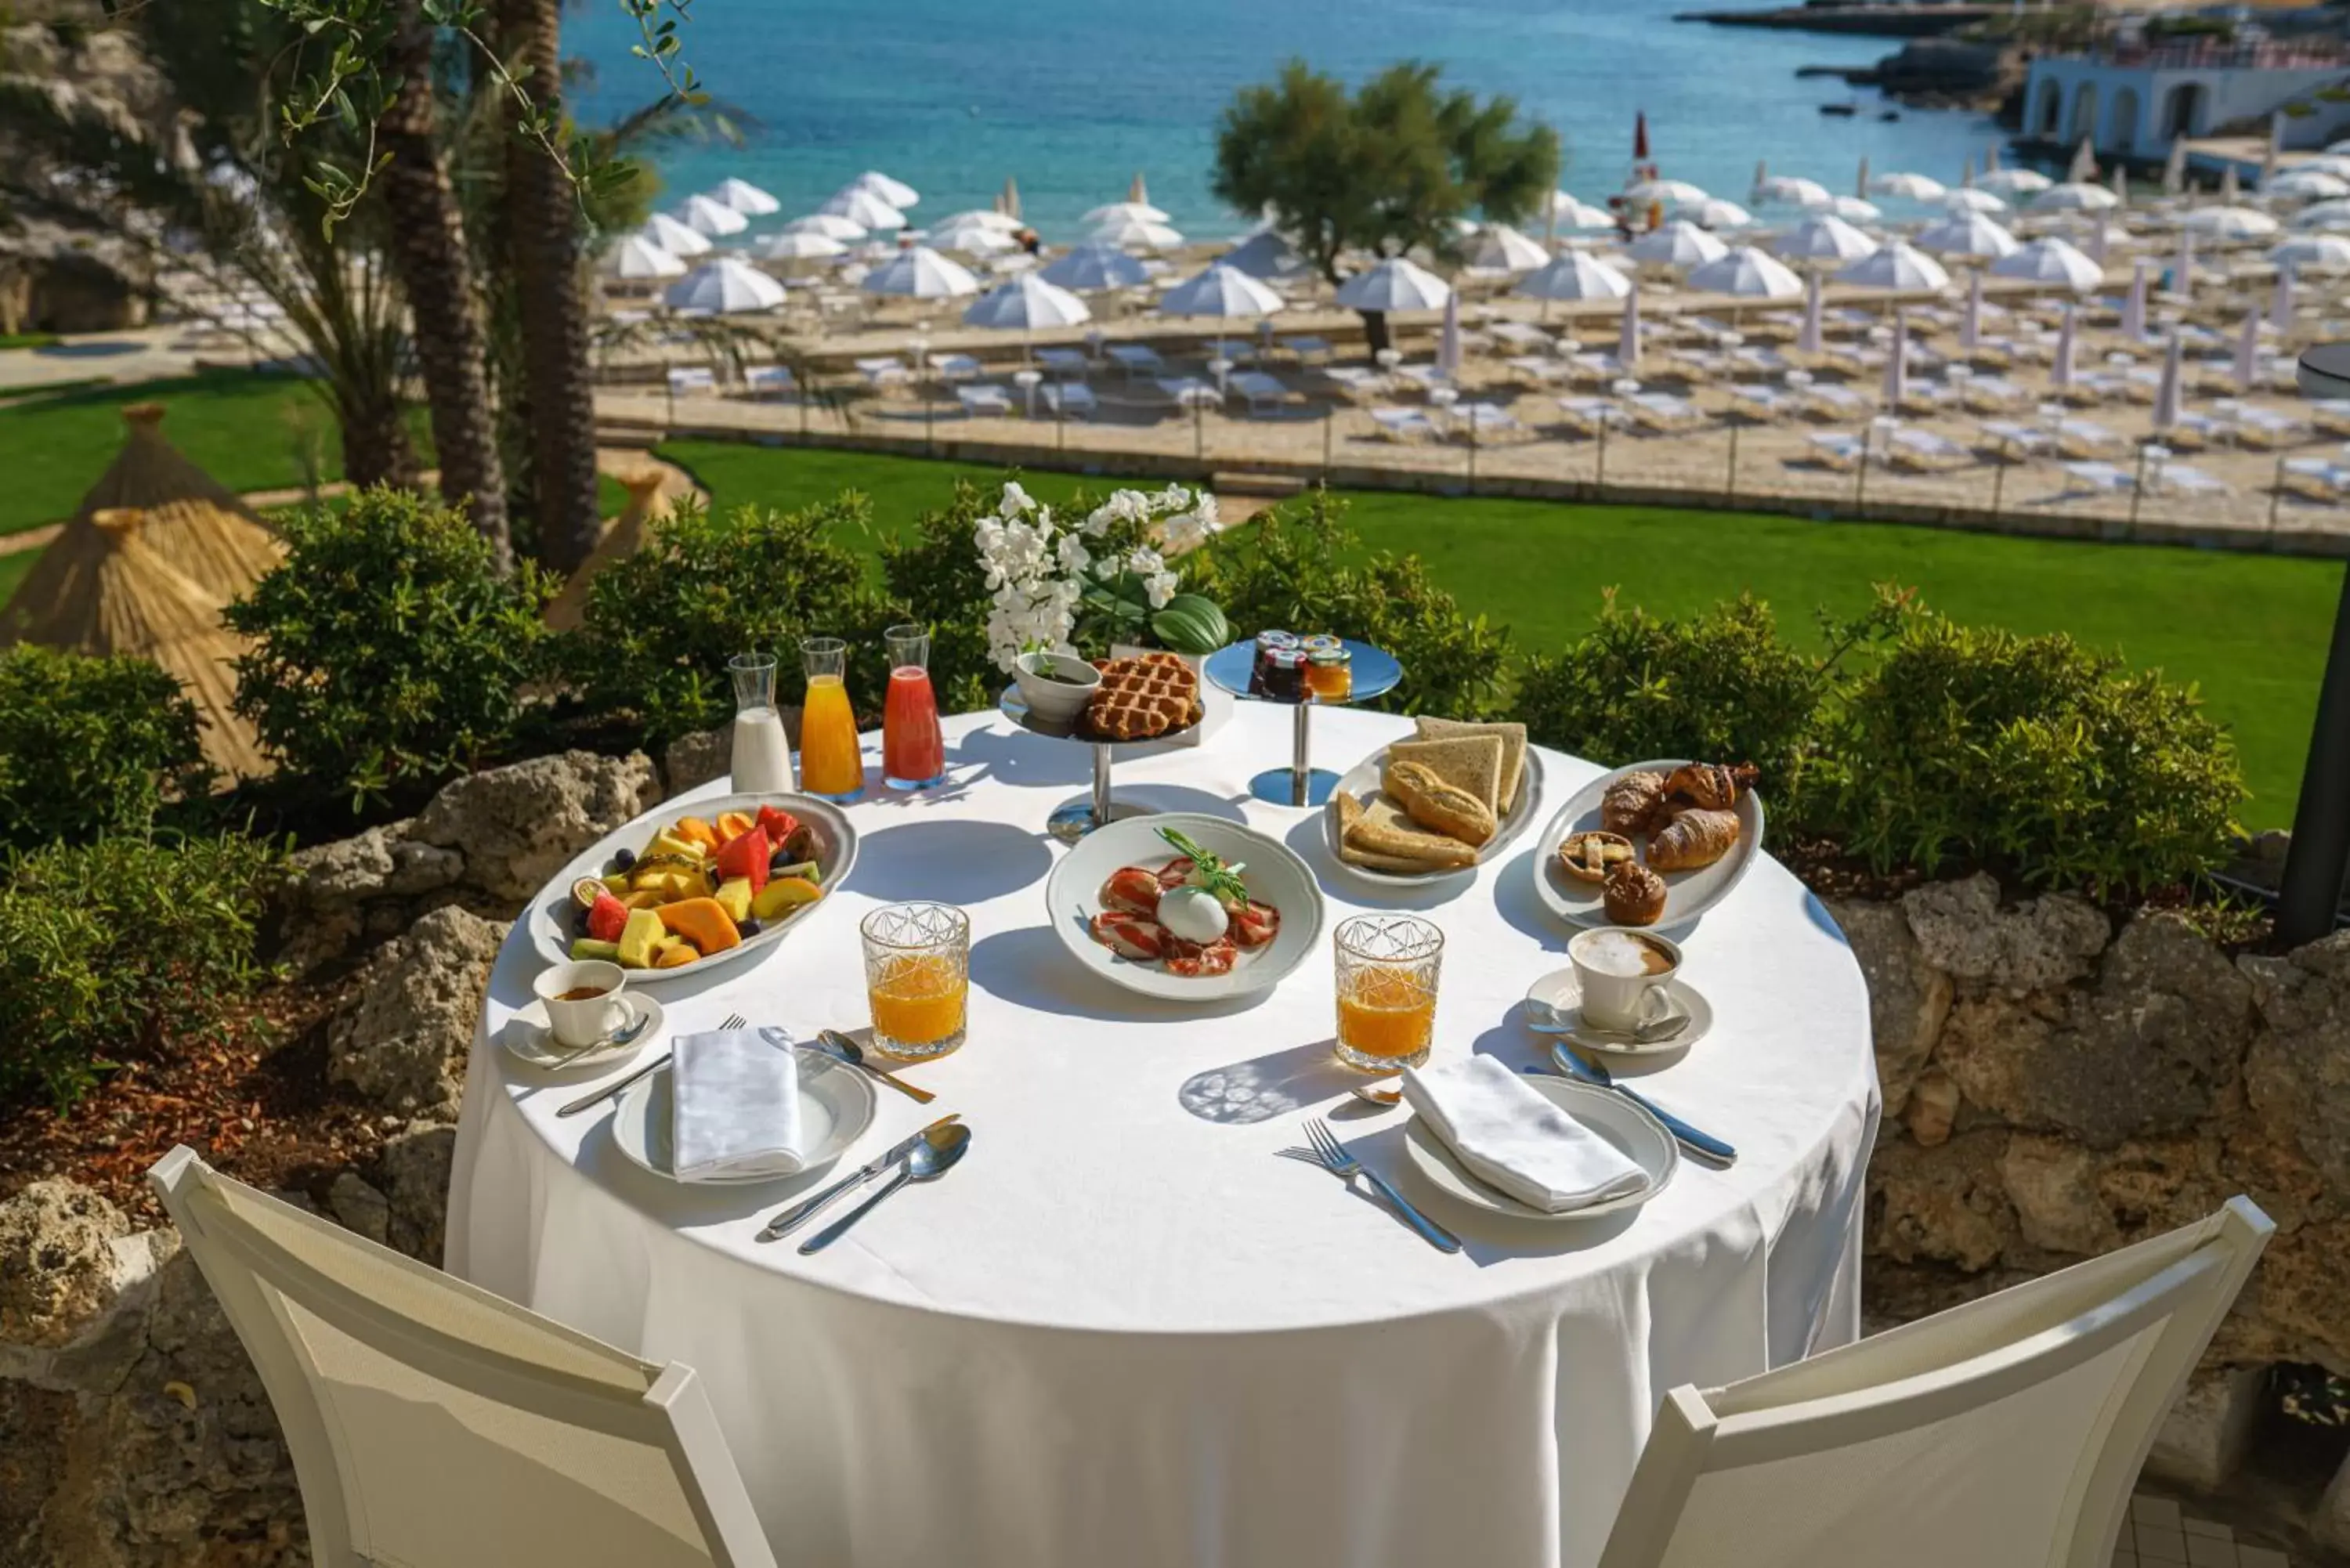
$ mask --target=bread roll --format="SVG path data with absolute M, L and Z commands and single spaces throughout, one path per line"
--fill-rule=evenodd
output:
M 1601 826 L 1607 832 L 1630 836 L 1645 833 L 1657 824 L 1665 793 L 1665 775 L 1652 772 L 1637 772 L 1625 774 L 1609 785 L 1601 796 Z
M 1419 825 L 1473 846 L 1488 843 L 1498 828 L 1495 814 L 1483 801 L 1466 790 L 1447 783 L 1426 765 L 1409 761 L 1389 763 L 1383 778 L 1384 788 Z

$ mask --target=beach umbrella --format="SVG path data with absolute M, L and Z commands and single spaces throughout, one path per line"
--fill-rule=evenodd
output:
M 2168 286 L 2174 290 L 2184 293 L 2191 293 L 2194 278 L 2194 254 L 2193 233 L 2182 226 L 2178 232 L 2174 263 Z
M 664 292 L 663 300 L 671 308 L 718 315 L 748 314 L 772 309 L 783 303 L 786 293 L 782 284 L 739 257 L 726 256 L 706 263 Z
M 1016 222 L 1022 219 L 1022 205 L 1018 186 L 1014 178 L 1007 175 L 1002 191 L 996 199 L 996 211 Z
M 2303 209 L 2292 219 L 2291 226 L 2298 232 L 2333 232 L 2350 231 L 2350 200 L 2330 199 L 2317 202 Z
M 820 213 L 845 218 L 864 231 L 886 232 L 906 227 L 907 220 L 903 213 L 873 191 L 860 186 L 851 185 L 836 193 L 819 207 Z
M 1547 265 L 1550 255 L 1544 246 L 1508 224 L 1488 223 L 1480 229 L 1468 253 L 1468 265 L 1480 268 L 1513 273 L 1528 273 Z
M 1865 153 L 1858 161 L 1854 190 L 1854 196 L 1865 199 L 1868 192 L 1870 173 L 1870 161 Z
M 2263 321 L 2259 311 L 2248 311 L 2243 320 L 2232 363 L 2232 378 L 2238 392 L 2250 392 L 2257 380 L 2260 354 L 2260 340 Z
M 2031 170 L 1992 168 L 1976 181 L 1976 187 L 2009 198 L 2043 192 L 2050 188 L 2053 182 L 2047 177 Z
M 1097 226 L 1129 220 L 1143 223 L 1162 223 L 1169 221 L 1170 213 L 1146 202 L 1121 201 L 1095 207 L 1084 213 L 1081 222 Z
M 1661 264 L 1687 267 L 1720 259 L 1730 249 L 1725 243 L 1691 223 L 1677 218 L 1641 236 L 1627 248 L 1627 254 L 1636 262 Z
M 1919 202 L 1939 201 L 1947 195 L 1947 189 L 1942 183 L 1920 173 L 1909 172 L 1893 172 L 1877 177 L 1869 182 L 1869 192 Z
M 790 220 L 781 226 L 781 232 L 787 234 L 811 233 L 846 243 L 865 239 L 868 232 L 864 226 L 846 217 L 832 213 L 819 213 Z
M 2056 236 L 2044 236 L 2021 244 L 2014 252 L 1991 263 L 1989 269 L 1994 275 L 2029 280 L 2041 285 L 2085 292 L 2102 286 L 2104 270 L 2074 246 Z
M 847 247 L 838 240 L 820 234 L 803 232 L 785 232 L 764 236 L 754 244 L 752 252 L 763 259 L 777 261 L 805 261 L 834 259 L 847 254 Z
M 1006 231 L 992 225 L 974 223 L 963 223 L 932 229 L 925 235 L 925 243 L 935 249 L 952 251 L 973 256 L 1000 254 L 1016 248 L 1016 243 Z
M 2350 156 L 2328 154 L 2307 159 L 2296 166 L 2295 172 L 2317 172 L 2350 181 Z
M 2220 205 L 2232 206 L 2238 203 L 2241 194 L 2239 182 L 2235 164 L 2231 161 L 2223 165 L 2219 193 Z
M 1583 251 L 1567 251 L 1520 282 L 1513 292 L 1522 296 L 1550 300 L 1619 299 L 1632 292 L 1632 281 L 1607 263 Z
M 2118 205 L 2115 193 L 2104 187 L 2080 181 L 2069 181 L 2037 191 L 2027 202 L 2028 209 L 2037 212 L 2079 211 L 2103 211 Z
M 2269 249 L 2267 257 L 2283 270 L 2307 270 L 2330 273 L 2350 272 L 2350 241 L 2333 234 L 2304 234 L 2287 239 Z
M 1264 230 L 1253 234 L 1216 258 L 1218 263 L 1254 277 L 1266 280 L 1298 276 L 1311 271 L 1309 265 L 1285 239 L 1274 231 Z
M 2279 268 L 2274 284 L 2270 316 L 2272 324 L 2280 335 L 2291 332 L 2294 322 L 2294 271 L 2290 265 Z
M 2121 312 L 2120 329 L 2124 336 L 2135 341 L 2147 336 L 2147 308 L 2148 286 L 2148 264 L 2142 259 L 2134 264 L 2132 281 Z
M 1983 278 L 1980 270 L 1969 273 L 1967 296 L 1960 329 L 1960 345 L 1964 349 L 1970 352 L 1981 347 L 1981 329 L 1983 304 Z
M 2181 230 L 2224 243 L 2238 243 L 2264 238 L 2279 232 L 2278 220 L 2254 209 L 2239 205 L 2221 205 L 2197 209 L 2181 218 Z
M 1336 292 L 1336 303 L 1345 308 L 1370 312 L 1433 310 L 1440 307 L 1451 293 L 1449 284 L 1404 257 L 1390 257 L 1348 278 Z
M 1692 268 L 1686 275 L 1687 286 L 1695 291 L 1723 294 L 1741 298 L 1779 299 L 1794 297 L 1803 292 L 1804 283 L 1789 267 L 1756 246 L 1745 245 L 1728 250 L 1722 256 Z
M 1230 318 L 1253 318 L 1273 315 L 1284 307 L 1285 302 L 1267 286 L 1241 270 L 1217 263 L 1166 292 L 1159 303 L 1160 311 L 1170 316 Z
M 1613 226 L 1615 219 L 1606 209 L 1583 202 L 1564 191 L 1555 191 L 1537 208 L 1538 213 L 1558 229 L 1602 229 Z
M 1686 182 L 1666 179 L 1653 179 L 1640 182 L 1627 188 L 1623 198 L 1628 203 L 1642 207 L 1653 202 L 1670 207 L 1709 200 L 1710 193 L 1701 188 Z
M 1128 217 L 1114 220 L 1097 228 L 1088 237 L 1092 243 L 1125 249 L 1163 250 L 1180 246 L 1185 242 L 1179 232 L 1162 223 Z
M 2067 170 L 2067 182 L 2088 182 L 2094 181 L 2096 171 L 2095 154 L 2090 137 L 2085 135 L 2077 146 Z
M 1898 409 L 1906 395 L 1907 363 L 1907 343 L 1906 311 L 1897 310 L 1893 336 L 1889 346 L 1882 389 L 1883 402 L 1887 409 Z
M 1914 242 L 1917 249 L 1943 255 L 1993 260 L 2012 254 L 2020 244 L 2008 230 L 1980 212 L 1956 213 L 1919 232 Z
M 1637 286 L 1625 296 L 1617 355 L 1618 369 L 1627 373 L 1638 369 L 1641 348 L 1641 334 Z
M 1872 223 L 1882 219 L 1881 210 L 1872 202 L 1856 196 L 1835 196 L 1822 209 L 1837 217 L 1855 223 Z
M 962 318 L 965 326 L 1002 330 L 1060 329 L 1079 325 L 1092 318 L 1089 307 L 1073 293 L 1030 273 L 1023 274 L 988 291 L 966 309 Z
M 2183 346 L 2182 340 L 2175 332 L 2168 340 L 2151 419 L 2152 427 L 2158 431 L 2178 423 L 2181 412 L 2182 396 L 2181 390 Z
M 962 265 L 927 245 L 915 245 L 900 251 L 868 273 L 858 286 L 868 294 L 920 299 L 955 297 L 981 293 L 979 279 Z
M 2182 135 L 2173 137 L 2161 180 L 2161 189 L 2166 195 L 2178 196 L 2184 189 L 2188 138 Z
M 1144 172 L 1138 170 L 1130 180 L 1127 201 L 1146 205 L 1149 200 Z
M 1999 196 L 1988 191 L 1970 186 L 1949 192 L 1944 202 L 1945 210 L 1955 214 L 1967 213 L 1993 213 L 2006 211 L 2009 204 Z
M 687 197 L 671 214 L 675 220 L 697 233 L 713 238 L 740 233 L 748 227 L 748 219 L 740 213 L 706 195 L 696 194 Z
M 1025 226 L 1018 217 L 1000 210 L 991 208 L 964 210 L 938 220 L 929 226 L 932 235 L 944 229 L 972 226 L 984 226 L 1010 234 Z
M 2126 166 L 2116 162 L 2112 174 L 2111 184 L 2118 207 L 2126 207 L 2128 200 L 2128 181 Z
M 2272 112 L 2269 119 L 2260 177 L 2261 185 L 2264 191 L 2277 173 L 2282 149 L 2286 115 L 2280 109 Z
M 1878 248 L 1878 243 L 1843 219 L 1822 213 L 1804 221 L 1780 236 L 1773 246 L 1781 256 L 1791 259 L 1846 262 L 1870 254 Z
M 1750 198 L 1758 202 L 1775 202 L 1805 206 L 1825 206 L 1833 199 L 1831 193 L 1816 182 L 1801 177 L 1778 176 L 1758 179 Z
M 1896 240 L 1868 255 L 1847 264 L 1835 274 L 1835 281 L 1846 285 L 1907 291 L 1938 291 L 1949 287 L 1950 279 L 1947 271 L 1935 260 L 1905 241 Z
M 602 269 L 612 276 L 631 281 L 672 278 L 684 275 L 688 267 L 678 256 L 639 232 L 624 235 L 602 258 Z
M 737 177 L 729 177 L 707 192 L 710 197 L 739 213 L 748 216 L 772 215 L 780 210 L 780 202 L 769 192 Z
M 854 190 L 868 192 L 888 206 L 897 209 L 905 209 L 918 204 L 920 199 L 919 193 L 912 188 L 879 171 L 867 171 L 858 175 L 841 189 L 843 193 Z
M 2334 174 L 2320 170 L 2299 168 L 2281 174 L 2272 181 L 2264 182 L 2262 189 L 2265 193 L 2297 200 L 2313 200 L 2350 196 L 2350 182 Z
M 2053 351 L 2049 379 L 2052 386 L 2061 389 L 2071 386 L 2074 379 L 2074 364 L 2076 346 L 2076 306 L 2068 301 L 2064 309 L 2056 344 Z
M 1799 353 L 1814 356 L 1822 354 L 1824 347 L 1824 287 L 1822 276 L 1817 271 L 1807 275 L 1805 302 L 1797 340 Z
M 1753 223 L 1752 214 L 1744 207 L 1721 198 L 1709 197 L 1705 201 L 1680 204 L 1674 209 L 1674 216 L 1709 229 L 1744 227 Z
M 713 247 L 711 239 L 666 214 L 656 213 L 651 214 L 635 233 L 660 248 L 679 256 L 690 256 L 709 253 Z
M 1081 244 L 1044 266 L 1038 275 L 1045 280 L 1064 288 L 1087 291 L 1130 288 L 1148 283 L 1149 275 L 1139 260 L 1109 245 Z
M 1447 296 L 1438 345 L 1433 366 L 1439 375 L 1449 379 L 1458 377 L 1464 358 L 1459 315 L 1459 295 L 1456 291 Z

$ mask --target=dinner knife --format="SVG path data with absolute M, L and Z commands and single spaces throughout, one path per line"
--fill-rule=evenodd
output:
M 1605 1069 L 1581 1060 L 1561 1044 L 1554 1043 L 1550 1054 L 1561 1075 L 1615 1092 L 1655 1116 L 1682 1148 L 1708 1161 L 1725 1168 L 1735 1163 L 1738 1152 L 1732 1145 L 1697 1128 L 1614 1078 Z M 1540 1068 L 1528 1068 L 1527 1072 L 1539 1074 Z
M 959 1120 L 959 1114 L 949 1114 L 906 1137 L 869 1162 L 817 1192 L 778 1212 L 756 1236 L 758 1241 L 768 1242 L 779 1240 L 809 1220 L 837 1198 L 871 1180 L 907 1157 L 929 1134 Z

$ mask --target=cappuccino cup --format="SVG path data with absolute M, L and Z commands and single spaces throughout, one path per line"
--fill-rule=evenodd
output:
M 534 991 L 546 1007 L 550 1031 L 556 1044 L 569 1050 L 581 1050 L 595 1046 L 609 1037 L 625 1022 L 626 1012 L 621 998 L 627 977 L 620 966 L 607 961 L 592 960 L 559 963 L 546 969 L 534 980 Z
M 1616 927 L 1605 927 L 1584 931 L 1570 941 L 1567 953 L 1579 982 L 1581 1016 L 1592 1025 L 1606 1031 L 1631 1032 L 1660 1012 L 1661 992 L 1680 967 L 1681 950 L 1671 941 L 1648 932 Z

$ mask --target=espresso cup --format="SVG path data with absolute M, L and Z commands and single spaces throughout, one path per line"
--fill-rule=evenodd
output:
M 1678 971 L 1682 957 L 1677 945 L 1655 934 L 1617 927 L 1603 927 L 1581 932 L 1569 942 L 1568 955 L 1579 982 L 1581 1017 L 1601 1030 L 1628 1032 L 1651 1020 L 1658 1013 L 1651 993 L 1660 992 Z
M 534 981 L 535 992 L 546 1006 L 551 1033 L 559 1046 L 578 1051 L 598 1044 L 615 1032 L 626 1016 L 621 998 L 628 977 L 619 965 L 607 961 L 594 960 L 560 963 L 545 970 Z M 594 995 L 565 1001 L 567 992 L 593 990 Z

